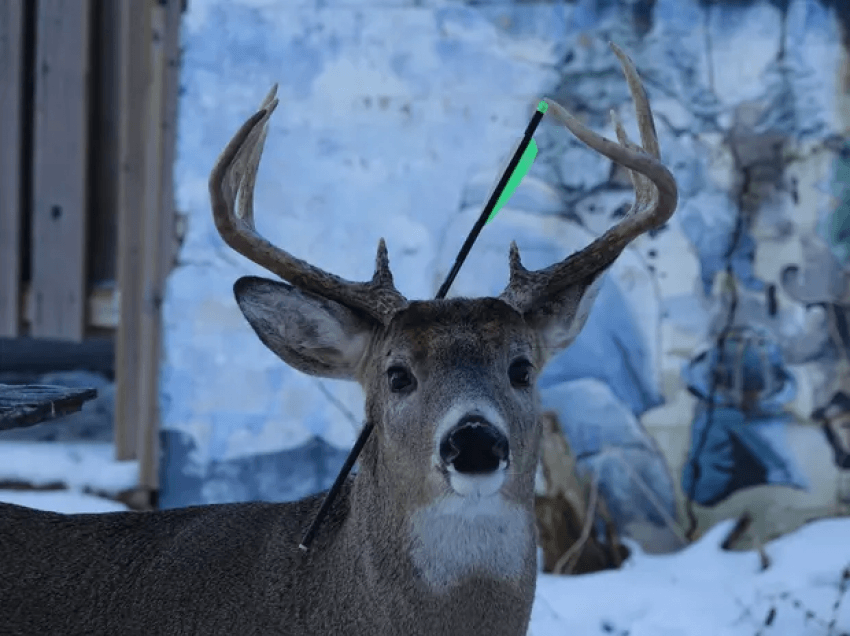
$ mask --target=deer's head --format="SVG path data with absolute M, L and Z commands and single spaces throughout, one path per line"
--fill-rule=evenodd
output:
M 629 214 L 586 248 L 540 271 L 524 269 L 516 244 L 510 247 L 510 282 L 498 298 L 407 301 L 395 288 L 384 241 L 379 244 L 374 276 L 369 282 L 350 282 L 296 258 L 256 233 L 253 218 L 253 187 L 270 117 L 277 104 L 274 88 L 257 112 L 244 124 L 221 155 L 210 177 L 210 188 L 216 227 L 227 245 L 288 282 L 242 277 L 235 285 L 236 302 L 261 340 L 289 365 L 310 375 L 359 381 L 367 397 L 367 416 L 375 425 L 374 439 L 363 456 L 361 471 L 380 481 L 412 510 L 443 497 L 467 500 L 497 497 L 530 507 L 539 442 L 538 407 L 534 380 L 549 359 L 572 342 L 586 321 L 602 274 L 633 238 L 667 221 L 676 207 L 677 193 L 674 178 L 660 162 L 657 138 L 646 95 L 631 61 L 615 46 L 636 104 L 642 147 L 630 142 L 615 116 L 619 145 L 588 130 L 558 104 L 549 101 L 550 112 L 587 145 L 630 170 L 637 198 Z

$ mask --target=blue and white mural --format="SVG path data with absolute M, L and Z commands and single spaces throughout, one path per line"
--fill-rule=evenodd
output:
M 620 532 L 637 536 L 651 550 L 682 544 L 685 500 L 701 508 L 700 525 L 752 506 L 749 497 L 784 498 L 784 507 L 756 506 L 766 514 L 831 514 L 846 495 L 835 485 L 850 445 L 846 396 L 850 391 L 850 237 L 846 231 L 850 198 L 850 63 L 836 3 L 817 0 L 706 2 L 695 0 L 536 2 L 241 0 L 191 0 L 186 16 L 176 178 L 179 208 L 188 216 L 188 232 L 163 305 L 166 336 L 162 381 L 162 505 L 173 506 L 244 499 L 292 499 L 329 485 L 355 436 L 363 403 L 357 387 L 305 377 L 286 367 L 258 342 L 232 300 L 231 285 L 239 276 L 264 272 L 226 249 L 213 228 L 205 182 L 218 152 L 275 81 L 282 101 L 271 122 L 255 198 L 259 230 L 297 255 L 353 280 L 369 278 L 377 238 L 386 237 L 396 284 L 409 297 L 433 296 L 537 101 L 544 94 L 559 100 L 595 129 L 613 137 L 608 112 L 614 108 L 634 131 L 633 110 L 608 39 L 627 49 L 645 80 L 656 117 L 662 154 L 680 184 L 680 210 L 667 226 L 640 239 L 618 260 L 606 277 L 587 325 L 572 348 L 551 363 L 540 382 L 544 404 L 557 414 L 582 472 L 595 475 Z M 538 132 L 539 158 L 497 221 L 486 227 L 451 291 L 459 295 L 497 294 L 507 282 L 507 245 L 516 239 L 528 267 L 542 267 L 581 247 L 615 221 L 632 199 L 629 178 L 546 119 Z

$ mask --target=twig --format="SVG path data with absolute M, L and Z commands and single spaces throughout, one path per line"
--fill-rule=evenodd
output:
M 575 564 L 573 558 L 577 558 L 581 553 L 589 537 L 595 519 L 598 496 L 598 474 L 594 471 L 592 478 L 588 503 L 581 533 L 578 539 L 558 560 L 554 566 L 553 571 L 562 574 L 570 574 Z
M 759 555 L 761 571 L 767 570 L 771 566 L 771 561 L 762 543 L 758 534 L 754 533 L 753 538 Z
M 749 511 L 745 511 L 738 519 L 735 524 L 721 544 L 721 548 L 724 550 L 728 550 L 732 549 L 734 544 L 738 542 L 744 535 L 752 524 L 753 519 Z
M 339 400 L 336 397 L 321 381 L 316 381 L 317 384 L 320 390 L 325 396 L 352 424 L 356 430 L 360 429 L 361 425 L 360 423 L 351 411 Z
M 616 570 L 622 565 L 623 559 L 621 553 L 622 544 L 620 543 L 617 531 L 603 500 L 600 503 L 600 508 L 604 508 L 606 517 L 605 522 L 605 532 L 607 544 L 609 548 L 611 561 Z
M 663 505 L 656 495 L 641 476 L 636 472 L 623 455 L 622 450 L 618 448 L 606 447 L 599 455 L 604 458 L 613 458 L 619 461 L 629 474 L 630 477 L 647 498 L 658 514 L 680 542 L 681 546 L 687 545 L 688 541 L 679 525 L 676 521 L 665 509 Z
M 826 630 L 826 636 L 850 636 L 850 632 L 844 631 L 836 631 L 839 610 L 844 597 L 850 587 L 850 564 L 842 572 L 838 585 L 838 594 L 832 608 L 832 619 L 828 622 L 816 612 L 808 607 L 798 598 L 788 591 L 768 596 L 772 603 L 755 636 L 762 636 L 766 633 L 766 629 L 772 626 L 778 613 L 779 602 L 785 602 L 795 609 L 802 613 L 806 621 L 810 621 Z M 742 617 L 753 617 L 750 607 L 744 607 L 744 613 Z
M 773 623 L 775 619 L 777 612 L 776 606 L 774 605 L 770 607 L 770 608 L 763 622 L 760 626 L 758 631 L 756 632 L 756 636 L 763 636 L 765 628 L 770 627 Z
M 734 543 L 740 540 L 743 536 L 750 528 L 752 524 L 753 518 L 749 511 L 745 511 L 738 519 L 735 524 L 721 544 L 722 550 L 728 550 L 732 549 Z M 770 559 L 758 535 L 753 532 L 753 540 L 760 559 L 760 566 L 762 571 L 768 569 L 771 564 Z
M 843 571 L 838 586 L 838 593 L 832 608 L 832 616 L 830 621 L 828 624 L 828 631 L 827 636 L 833 636 L 837 623 L 839 611 L 844 597 L 850 586 L 850 564 Z
M 827 312 L 827 325 L 832 339 L 837 350 L 838 355 L 842 360 L 846 366 L 850 366 L 850 352 L 848 352 L 848 346 L 850 343 L 845 343 L 843 337 L 841 336 L 838 324 L 838 314 L 839 310 L 838 305 L 831 303 L 827 303 L 825 308 Z

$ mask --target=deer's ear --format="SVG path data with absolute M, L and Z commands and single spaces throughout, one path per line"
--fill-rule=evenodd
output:
M 289 365 L 298 370 L 311 375 L 339 379 L 356 379 L 356 369 L 368 347 L 374 325 L 368 318 L 362 317 L 340 304 L 302 291 L 285 283 L 257 277 L 242 277 L 234 284 L 234 294 L 241 311 L 263 343 Z
M 570 346 L 584 327 L 602 283 L 604 274 L 596 277 L 590 284 L 582 283 L 570 286 L 556 297 L 526 313 L 526 321 L 538 332 L 543 350 L 544 363 L 550 361 L 556 354 Z

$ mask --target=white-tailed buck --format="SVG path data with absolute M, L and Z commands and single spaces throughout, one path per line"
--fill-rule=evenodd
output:
M 674 177 L 660 162 L 656 132 L 646 95 L 631 61 L 615 46 L 635 102 L 642 147 L 630 142 L 615 116 L 619 145 L 592 133 L 555 102 L 548 110 L 586 145 L 630 170 L 637 197 L 630 214 L 584 249 L 538 272 L 524 269 L 515 244 L 510 249 L 510 281 L 500 297 L 409 301 L 395 289 L 383 240 L 379 243 L 375 274 L 369 282 L 352 283 L 296 258 L 256 233 L 253 217 L 253 188 L 270 117 L 277 104 L 273 91 L 227 145 L 211 173 L 209 183 L 216 226 L 226 244 L 288 283 L 246 276 L 235 283 L 236 302 L 260 339 L 286 363 L 306 374 L 357 381 L 366 393 L 366 418 L 375 428 L 362 453 L 358 473 L 347 481 L 308 553 L 297 546 L 321 502 L 321 494 L 289 504 L 242 503 L 150 512 L 68 516 L 0 504 L 0 634 L 228 635 L 271 634 L 338 636 L 524 635 L 528 627 L 536 580 L 536 532 L 533 501 L 540 432 L 536 377 L 549 359 L 572 342 L 585 323 L 602 274 L 633 239 L 670 219 L 678 200 Z

